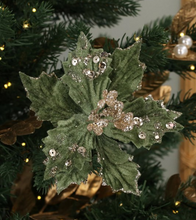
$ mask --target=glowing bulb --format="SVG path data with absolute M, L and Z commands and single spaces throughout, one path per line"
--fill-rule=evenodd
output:
M 32 11 L 33 12 L 35 13 L 36 12 L 36 8 L 33 8 Z
M 191 70 L 195 70 L 195 66 L 193 65 L 191 65 L 190 68 Z
M 140 39 L 140 37 L 135 37 L 135 41 L 139 41 Z
M 178 213 L 178 210 L 173 210 L 173 213 L 176 214 Z
M 27 164 L 29 162 L 29 158 L 26 158 L 25 161 Z
M 25 29 L 29 28 L 30 24 L 26 21 L 24 22 L 23 23 L 23 28 Z
M 181 202 L 180 201 L 176 201 L 175 204 L 175 206 L 179 206 Z
M 3 51 L 5 48 L 4 49 L 5 45 L 1 45 L 3 46 L 0 46 L 0 50 Z
M 23 146 L 26 146 L 26 143 L 24 142 L 20 144 Z
M 183 37 L 185 35 L 182 31 L 180 34 L 180 37 Z
M 8 87 L 8 85 L 6 84 L 4 84 L 4 88 L 7 89 Z
M 20 96 L 17 96 L 17 98 L 20 98 Z
M 40 149 L 41 148 L 44 146 L 40 145 Z
M 0 57 L 0 60 L 2 60 L 2 57 Z
M 8 87 L 9 87 L 13 84 L 10 82 L 7 83 Z
M 120 207 L 123 206 L 123 203 L 120 203 L 119 207 L 120 205 Z
M 37 197 L 37 200 L 41 200 L 41 196 L 39 194 Z

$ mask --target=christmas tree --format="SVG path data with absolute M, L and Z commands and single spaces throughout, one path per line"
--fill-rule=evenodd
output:
M 192 143 L 195 137 L 195 94 L 189 91 L 185 94 L 179 93 L 170 97 L 170 88 L 162 85 L 169 79 L 169 72 L 173 71 L 185 80 L 193 80 L 196 62 L 194 42 L 196 37 L 195 21 L 196 1 L 191 1 L 180 10 L 175 17 L 171 16 L 160 18 L 138 30 L 131 37 L 125 34 L 119 39 L 100 37 L 93 39 L 90 28 L 96 25 L 100 27 L 110 27 L 116 25 L 123 16 L 139 16 L 140 2 L 136 0 L 110 1 L 80 1 L 27 1 L 0 1 L 0 63 L 1 67 L 0 130 L 0 219 L 144 219 L 195 219 L 196 191 L 194 167 L 187 179 L 178 174 L 172 175 L 167 183 L 163 178 L 163 171 L 159 162 L 164 155 L 180 146 L 183 138 Z M 65 60 L 60 60 L 59 55 L 65 51 L 69 52 Z

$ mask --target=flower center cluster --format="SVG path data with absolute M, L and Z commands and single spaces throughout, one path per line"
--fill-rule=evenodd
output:
M 88 124 L 87 129 L 90 131 L 94 131 L 96 135 L 101 135 L 103 132 L 103 128 L 108 126 L 109 122 L 112 122 L 116 128 L 121 130 L 125 132 L 133 129 L 134 125 L 139 125 L 140 127 L 143 123 L 142 119 L 137 117 L 133 117 L 133 113 L 132 112 L 124 113 L 123 110 L 124 106 L 123 102 L 117 100 L 118 95 L 117 91 L 113 90 L 109 92 L 106 90 L 104 90 L 102 96 L 104 97 L 97 104 L 97 108 L 91 112 L 91 113 L 88 118 L 93 123 Z

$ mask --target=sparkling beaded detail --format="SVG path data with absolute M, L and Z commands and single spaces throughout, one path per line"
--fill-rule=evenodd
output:
M 112 54 L 110 54 L 106 52 L 102 52 L 104 53 L 97 54 L 93 56 L 91 55 L 90 54 L 83 58 L 75 57 L 71 60 L 71 64 L 70 67 L 75 67 L 81 62 L 85 67 L 82 72 L 87 78 L 91 79 L 91 80 L 96 78 L 100 75 L 102 75 L 105 71 L 107 67 L 108 59 L 108 57 Z M 78 82 L 78 76 L 77 76 L 74 74 L 71 75 L 71 76 L 73 80 Z M 92 66 L 88 64 L 92 63 L 93 64 L 93 69 L 88 69 L 92 67 Z
M 124 113 L 123 110 L 124 106 L 123 102 L 117 100 L 118 94 L 118 92 L 114 90 L 110 91 L 104 90 L 102 94 L 103 99 L 99 100 L 97 104 L 97 109 L 93 110 L 87 119 L 93 123 L 88 124 L 87 129 L 90 131 L 94 131 L 96 135 L 100 136 L 103 132 L 103 128 L 108 126 L 109 122 L 113 123 L 116 128 L 121 130 L 125 132 L 132 130 L 135 126 L 141 126 L 143 125 L 143 121 L 141 118 L 137 117 L 133 117 L 133 113 L 132 112 Z
M 145 139 L 146 137 L 146 136 L 145 132 L 139 132 L 138 137 L 141 139 Z
M 71 166 L 72 162 L 71 160 L 67 160 L 65 163 L 66 168 L 67 167 Z
M 49 155 L 52 157 L 54 157 L 58 154 L 57 153 L 55 149 L 51 149 L 49 151 Z
M 166 124 L 166 128 L 169 129 L 174 129 L 176 125 L 175 124 L 174 122 L 169 122 Z

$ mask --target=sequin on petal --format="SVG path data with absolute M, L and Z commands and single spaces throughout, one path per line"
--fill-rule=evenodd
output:
M 166 125 L 167 130 L 168 129 L 172 129 L 175 128 L 175 123 L 171 122 L 168 122 Z
M 73 58 L 72 61 L 72 65 L 75 66 L 77 65 L 78 61 L 76 58 Z
M 81 154 L 84 158 L 85 157 L 86 151 L 86 149 L 85 148 L 81 146 L 82 147 L 78 147 L 77 152 Z
M 145 139 L 146 138 L 146 134 L 143 132 L 139 132 L 138 137 L 141 139 Z
M 71 166 L 72 162 L 71 160 L 67 160 L 65 163 L 66 168 L 67 167 Z
M 49 150 L 49 154 L 51 157 L 55 157 L 57 154 L 55 149 L 51 149 Z
M 94 56 L 93 58 L 93 62 L 96 63 L 98 63 L 100 59 L 99 56 Z

